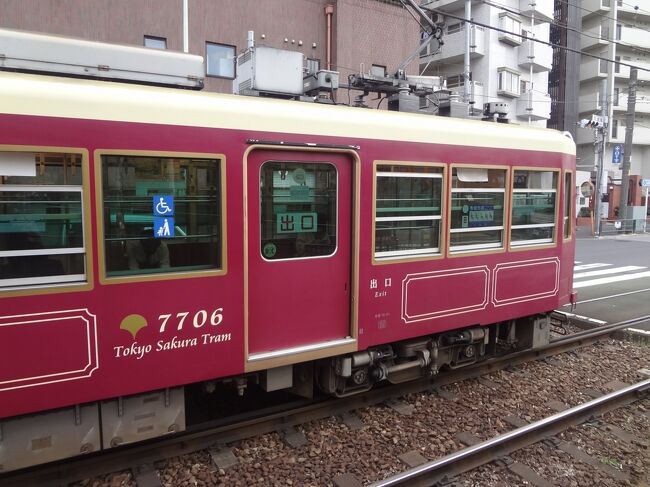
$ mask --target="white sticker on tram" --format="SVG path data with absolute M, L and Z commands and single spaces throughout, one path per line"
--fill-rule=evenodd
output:
M 596 263 L 592 264 L 587 264 L 576 266 L 574 266 L 574 271 L 579 271 L 588 269 L 592 269 L 602 267 L 610 266 L 613 264 L 601 263 Z
M 648 277 L 650 277 L 650 271 L 649 271 L 619 276 L 615 276 L 584 281 L 574 283 L 573 287 L 574 289 L 593 286 L 598 285 L 611 283 L 638 279 Z
M 644 269 L 648 268 L 644 266 L 622 266 L 624 267 L 619 267 L 601 270 L 594 271 L 590 271 L 581 273 L 574 274 L 574 279 L 590 277 L 601 275 L 606 275 L 615 274 Z

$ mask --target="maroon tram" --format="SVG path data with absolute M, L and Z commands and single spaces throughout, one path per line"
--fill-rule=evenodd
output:
M 184 395 L 188 384 L 228 381 L 243 393 L 252 382 L 269 391 L 284 389 L 307 395 L 315 386 L 339 397 L 361 391 L 382 380 L 397 382 L 436 373 L 442 367 L 459 367 L 493 355 L 501 341 L 528 348 L 548 342 L 549 312 L 572 300 L 574 143 L 557 131 L 438 117 L 6 72 L 0 74 L 0 464 L 7 470 L 160 435 L 185 428 Z

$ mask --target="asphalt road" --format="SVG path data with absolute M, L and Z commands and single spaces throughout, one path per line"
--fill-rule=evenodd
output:
M 650 234 L 642 235 L 625 235 L 596 238 L 590 237 L 578 237 L 576 244 L 576 254 L 574 270 L 574 288 L 579 293 L 575 314 L 606 322 L 613 323 L 650 314 Z M 650 330 L 650 322 L 633 327 L 639 329 Z M 562 311 L 570 312 L 570 306 L 565 306 Z

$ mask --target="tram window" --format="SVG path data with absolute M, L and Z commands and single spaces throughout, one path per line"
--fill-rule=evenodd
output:
M 457 166 L 452 169 L 452 178 L 450 224 L 450 251 L 454 252 L 463 251 L 477 251 L 503 248 L 504 212 L 506 169 L 470 167 L 463 167 Z
M 106 277 L 219 269 L 221 265 L 221 244 L 220 159 L 117 155 L 102 155 L 103 221 L 104 229 Z
M 442 199 L 443 171 L 441 167 L 408 165 L 378 165 L 376 176 L 375 244 L 374 254 L 376 259 L 387 259 L 431 255 L 440 253 L 440 225 L 442 217 Z
M 0 289 L 4 289 L 53 284 L 82 282 L 86 281 L 83 213 L 82 158 L 79 154 L 20 152 L 0 152 Z
M 524 170 L 515 170 L 513 179 L 511 241 L 513 247 L 520 246 L 546 244 L 554 242 L 556 221 L 556 200 L 558 177 L 558 173 L 554 171 Z
M 276 260 L 327 256 L 335 253 L 337 242 L 337 168 L 330 163 L 319 163 L 268 161 L 262 165 L 260 176 L 260 215 L 261 219 L 260 250 L 262 256 L 268 260 Z
M 572 232 L 572 228 L 571 209 L 574 201 L 573 190 L 572 173 L 568 172 L 565 175 L 565 180 L 564 189 L 565 193 L 564 198 L 564 215 L 563 219 L 564 227 L 564 238 L 566 239 L 571 238 Z

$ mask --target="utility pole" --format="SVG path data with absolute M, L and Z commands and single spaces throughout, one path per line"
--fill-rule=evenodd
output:
M 626 124 L 625 139 L 623 157 L 621 183 L 621 189 L 619 207 L 619 214 L 624 222 L 624 227 L 627 232 L 627 208 L 629 188 L 629 179 L 630 163 L 632 150 L 635 119 L 636 88 L 637 84 L 637 68 L 631 68 L 628 92 L 628 100 L 626 118 Z
M 464 23 L 465 31 L 465 40 L 464 63 L 464 71 L 463 75 L 464 79 L 464 102 L 468 103 L 468 107 L 470 106 L 471 96 L 470 76 L 471 72 L 470 55 L 471 37 L 473 26 L 470 22 L 471 20 L 471 0 L 465 0 L 465 16 L 466 22 Z
M 602 125 L 598 126 L 596 131 L 595 150 L 598 155 L 598 160 L 597 175 L 594 196 L 595 199 L 594 204 L 595 219 L 596 223 L 595 234 L 599 238 L 601 234 L 602 183 L 604 168 L 604 161 L 605 143 L 608 125 L 607 120 L 608 108 L 607 85 L 607 80 L 603 79 L 601 85 L 600 97 L 601 103 L 601 109 Z

